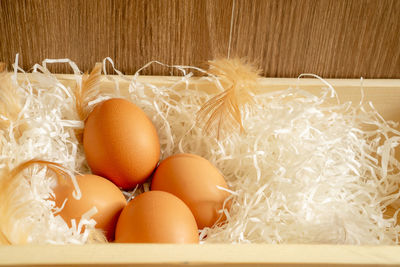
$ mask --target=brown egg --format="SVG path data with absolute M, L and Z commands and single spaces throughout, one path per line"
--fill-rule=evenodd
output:
M 199 243 L 198 231 L 195 219 L 189 208 L 179 199 L 175 196 L 166 192 L 158 191 L 150 191 L 141 194 L 133 199 L 123 210 L 118 220 L 115 236 L 115 241 L 122 243 Z
M 105 101 L 96 106 L 89 116 L 85 124 L 83 139 L 84 148 L 87 161 L 93 173 L 107 178 L 114 182 L 117 186 L 127 189 L 133 188 L 136 184 L 144 182 L 151 174 L 155 168 L 159 160 L 160 152 L 160 146 L 158 136 L 155 128 L 151 121 L 141 109 L 129 101 L 123 99 L 114 98 Z
M 76 178 L 83 197 L 78 200 L 73 197 L 72 193 L 75 189 L 70 179 L 62 180 L 54 189 L 56 207 L 61 207 L 65 199 L 68 198 L 68 199 L 64 207 L 59 214 L 68 224 L 71 228 L 71 219 L 75 219 L 79 223 L 81 216 L 95 206 L 99 212 L 92 217 L 97 222 L 96 227 L 105 231 L 106 236 L 109 241 L 113 240 L 114 236 L 115 228 L 118 218 L 122 210 L 126 205 L 126 199 L 120 190 L 113 183 L 106 179 L 99 176 L 87 174 L 88 175 L 77 176 Z
M 199 156 L 191 154 L 178 154 L 169 157 L 160 163 L 154 174 L 151 186 L 151 190 L 159 190 L 168 192 L 175 195 L 186 203 L 194 215 L 199 229 L 212 226 L 217 222 L 223 221 L 226 218 L 217 212 L 222 209 L 225 199 L 229 196 L 228 192 L 218 189 L 217 186 L 228 188 L 226 183 L 221 173 L 207 160 Z

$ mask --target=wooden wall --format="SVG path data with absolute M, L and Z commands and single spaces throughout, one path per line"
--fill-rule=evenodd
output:
M 88 70 L 97 62 L 108 56 L 115 60 L 118 69 L 130 75 L 150 60 L 158 60 L 165 63 L 204 66 L 207 60 L 217 57 L 243 57 L 256 63 L 262 70 L 263 76 L 282 77 L 296 77 L 299 73 L 310 72 L 326 77 L 349 78 L 400 78 L 400 0 L 146 0 L 30 0 L 0 0 L 0 60 L 12 64 L 16 53 L 20 53 L 20 63 L 25 70 L 47 58 L 69 58 L 75 61 L 82 70 Z M 145 74 L 170 74 L 170 70 L 164 67 L 155 66 L 145 70 Z M 71 72 L 67 65 L 52 66 L 52 72 Z

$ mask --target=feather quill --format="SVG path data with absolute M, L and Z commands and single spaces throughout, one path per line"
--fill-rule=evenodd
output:
M 228 133 L 234 129 L 239 128 L 241 133 L 245 132 L 242 120 L 242 111 L 245 105 L 252 106 L 253 100 L 251 93 L 257 86 L 257 80 L 259 77 L 259 71 L 249 64 L 239 59 L 221 59 L 208 62 L 210 63 L 209 73 L 216 76 L 225 91 L 214 96 L 204 104 L 202 106 L 197 114 L 197 122 L 203 126 L 203 132 L 207 135 L 215 135 L 218 140 L 222 137 L 222 132 L 227 131 Z

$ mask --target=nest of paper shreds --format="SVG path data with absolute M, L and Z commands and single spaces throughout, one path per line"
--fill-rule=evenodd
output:
M 321 79 L 320 95 L 314 95 L 298 87 L 262 93 L 259 74 L 252 66 L 237 59 L 231 60 L 223 59 L 211 61 L 209 70 L 185 66 L 162 66 L 179 70 L 183 74 L 167 85 L 153 84 L 140 79 L 140 69 L 134 76 L 125 76 L 115 69 L 117 76 L 105 74 L 105 63 L 112 62 L 108 57 L 89 74 L 82 74 L 76 65 L 68 60 L 46 60 L 27 74 L 15 63 L 13 73 L 2 72 L 0 79 L 0 146 L 1 152 L 0 203 L 0 244 L 43 243 L 59 244 L 105 242 L 100 231 L 95 230 L 95 222 L 91 217 L 96 212 L 95 208 L 88 211 L 79 223 L 73 222 L 71 227 L 60 217 L 51 196 L 58 176 L 63 175 L 73 179 L 75 173 L 89 173 L 81 141 L 85 118 L 95 104 L 112 97 L 126 98 L 142 108 L 155 125 L 160 139 L 162 159 L 179 152 L 198 154 L 213 163 L 223 174 L 230 189 L 231 208 L 225 211 L 227 222 L 200 231 L 201 243 L 272 243 L 397 244 L 400 231 L 397 221 L 399 202 L 400 165 L 394 154 L 400 138 L 396 123 L 385 121 L 369 102 L 359 104 L 340 103 L 332 86 Z M 45 67 L 47 63 L 68 62 L 74 70 L 74 80 L 68 85 Z M 196 79 L 205 81 L 218 94 L 210 94 L 198 89 L 192 81 L 192 70 L 204 74 Z M 128 200 L 148 189 L 148 182 L 124 193 Z M 125 91 L 120 88 L 119 81 L 130 83 Z M 109 88 L 100 85 L 100 79 L 108 81 Z M 387 209 L 394 211 L 388 216 Z M 77 186 L 76 195 L 81 194 Z

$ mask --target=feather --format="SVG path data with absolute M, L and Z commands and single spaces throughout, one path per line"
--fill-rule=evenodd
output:
M 88 239 L 86 243 L 89 244 L 103 243 L 107 243 L 108 242 L 106 237 L 104 233 L 101 229 L 95 228 L 96 229 L 91 229 L 89 233 Z
M 21 184 L 23 177 L 20 173 L 36 164 L 40 165 L 55 173 L 58 178 L 64 177 L 68 177 L 69 175 L 60 164 L 46 161 L 33 159 L 20 164 L 12 170 L 3 169 L 0 178 L 0 244 L 11 244 L 15 243 L 22 244 L 27 242 L 28 232 L 23 233 L 19 232 L 20 237 L 17 242 L 12 242 L 9 236 L 11 230 L 14 226 L 14 222 L 25 216 L 24 211 L 29 204 L 29 201 L 21 201 L 21 192 L 18 191 L 18 186 Z
M 100 85 L 100 79 L 101 75 L 102 63 L 96 63 L 93 69 L 90 74 L 86 73 L 82 76 L 81 84 L 76 84 L 74 92 L 75 97 L 75 101 L 76 110 L 80 120 L 85 121 L 91 111 L 88 108 L 88 103 L 99 95 L 100 93 L 99 89 Z M 77 140 L 82 144 L 83 134 L 83 129 L 77 129 L 75 132 Z
M 16 121 L 21 110 L 22 109 L 19 101 L 20 97 L 17 92 L 17 88 L 12 84 L 11 78 L 11 74 L 6 72 L 4 64 L 0 64 L 0 130 L 4 130 L 8 128 L 12 122 Z M 19 135 L 23 129 L 23 124 L 15 130 Z
M 77 84 L 74 91 L 76 103 L 76 108 L 79 118 L 84 122 L 87 117 L 89 113 L 87 107 L 89 102 L 99 95 L 99 91 L 98 89 L 100 84 L 100 80 L 102 67 L 102 63 L 96 63 L 93 69 L 90 74 L 86 73 L 82 76 L 82 80 L 80 85 Z
M 257 87 L 257 80 L 259 77 L 259 73 L 252 65 L 245 63 L 239 59 L 221 59 L 208 62 L 210 63 L 209 73 L 216 76 L 225 90 L 223 92 L 216 95 L 202 105 L 197 115 L 197 122 L 203 126 L 203 132 L 207 135 L 215 135 L 219 140 L 223 131 L 231 131 L 235 128 L 239 128 L 241 133 L 245 132 L 242 120 L 242 110 L 245 105 L 251 106 L 253 99 L 250 93 Z

